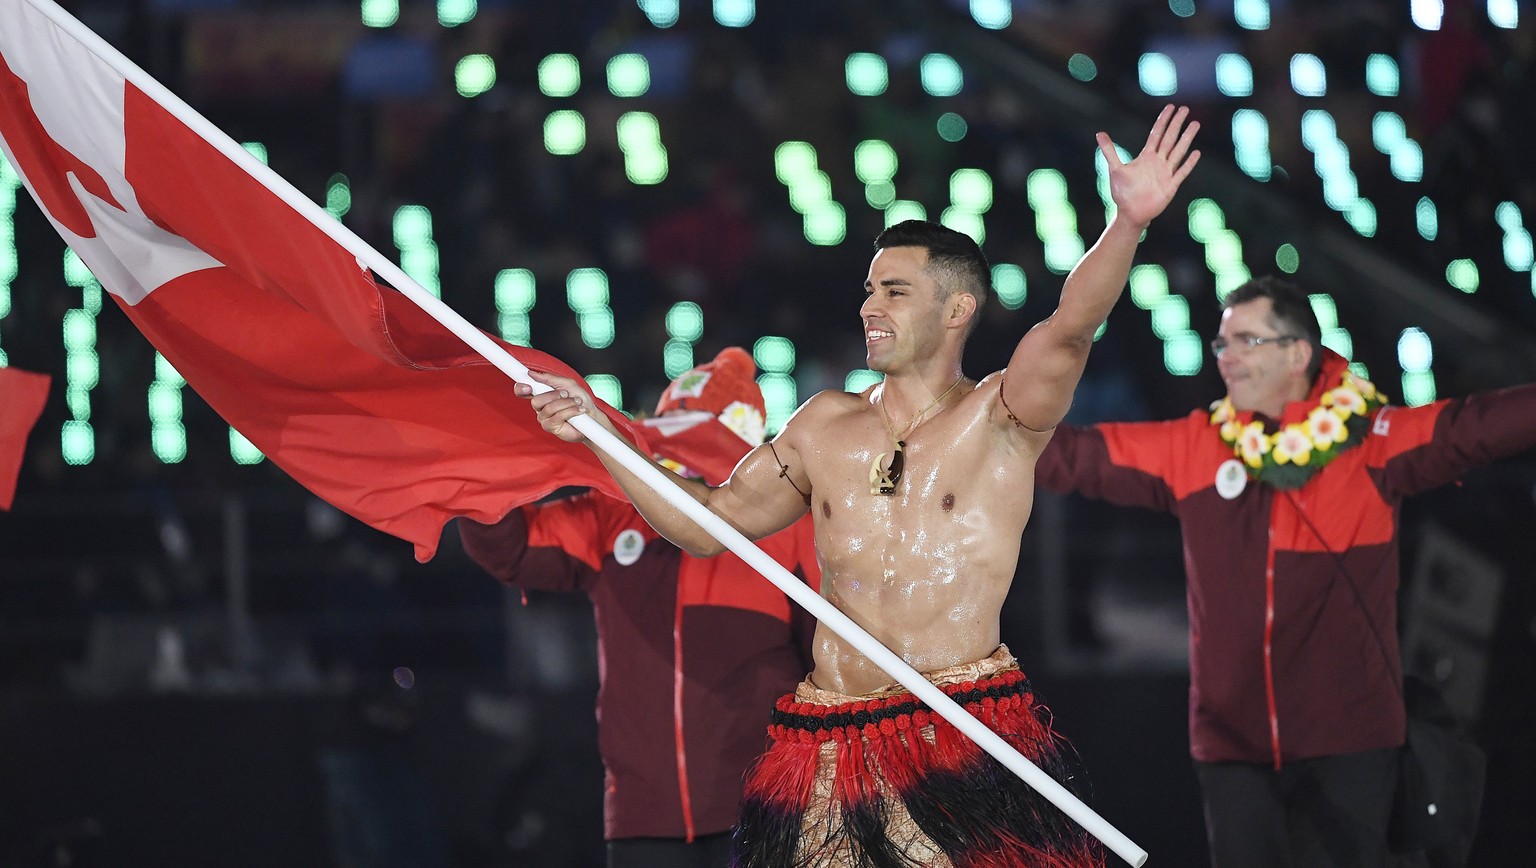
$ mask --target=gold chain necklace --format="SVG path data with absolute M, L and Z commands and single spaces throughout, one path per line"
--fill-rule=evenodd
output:
M 899 435 L 892 431 L 890 418 L 885 407 L 883 385 L 881 395 L 880 408 L 886 430 L 893 444 L 889 468 L 881 468 L 887 453 L 881 453 L 873 459 L 870 470 L 871 495 L 893 495 L 901 478 L 904 467 L 904 437 L 919 423 L 926 414 L 945 399 L 965 378 L 963 373 L 952 385 L 910 419 Z

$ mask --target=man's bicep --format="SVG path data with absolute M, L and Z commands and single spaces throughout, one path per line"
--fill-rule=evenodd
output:
M 764 443 L 744 457 L 724 484 L 711 491 L 708 504 L 711 509 L 738 528 L 750 538 L 758 539 L 788 527 L 808 510 L 808 483 L 796 482 L 796 477 L 804 478 L 803 469 L 786 463 L 798 460 L 795 451 L 786 445 Z
M 1002 382 L 1002 397 L 1006 405 L 1005 411 L 1026 427 L 1039 431 L 1050 429 L 1063 419 L 1071 406 L 1074 391 L 1081 377 L 1091 343 L 1063 337 L 1051 328 L 1050 320 L 1046 320 L 1036 325 L 1020 342 L 1011 357 Z

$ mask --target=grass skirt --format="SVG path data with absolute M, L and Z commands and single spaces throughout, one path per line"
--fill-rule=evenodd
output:
M 1104 865 L 1104 851 L 1096 839 L 899 684 L 857 697 L 818 689 L 807 680 L 777 702 L 769 732 L 771 745 L 748 773 L 742 809 L 734 835 L 734 868 L 777 868 L 953 866 L 957 868 L 1075 868 Z M 1004 646 L 987 659 L 925 674 L 932 683 L 1081 799 L 1077 786 L 1083 783 L 1074 750 L 1052 730 L 1050 714 Z

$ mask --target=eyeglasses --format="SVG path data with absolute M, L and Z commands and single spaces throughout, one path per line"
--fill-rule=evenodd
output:
M 1230 348 L 1236 347 L 1242 350 L 1251 350 L 1267 344 L 1285 344 L 1302 339 L 1298 336 L 1284 335 L 1264 337 L 1245 334 L 1240 334 L 1230 341 L 1224 338 L 1216 338 L 1210 342 L 1210 348 L 1215 356 L 1220 357 Z

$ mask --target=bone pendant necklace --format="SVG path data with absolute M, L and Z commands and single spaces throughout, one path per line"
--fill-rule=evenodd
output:
M 926 414 L 945 399 L 964 379 L 963 373 L 955 382 L 929 404 L 913 416 L 901 430 L 899 435 L 892 430 L 892 424 L 884 403 L 883 385 L 880 406 L 885 427 L 893 445 L 891 453 L 881 453 L 872 460 L 869 477 L 872 495 L 893 495 L 900 481 L 904 467 L 904 438 L 923 418 Z M 884 466 L 887 454 L 891 455 L 889 466 Z

